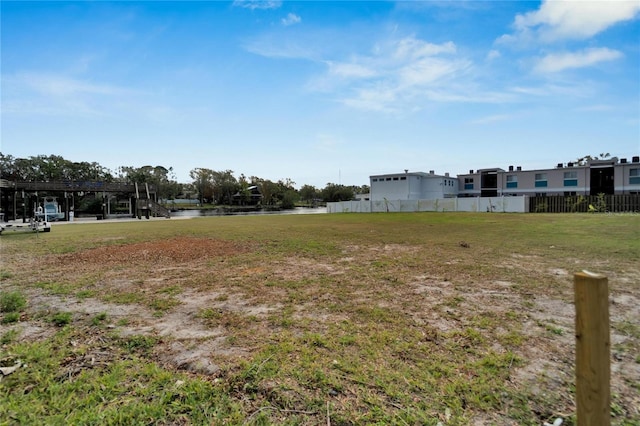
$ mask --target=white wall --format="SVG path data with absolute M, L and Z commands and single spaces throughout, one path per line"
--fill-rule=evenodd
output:
M 524 196 L 516 197 L 501 197 L 447 198 L 423 200 L 383 200 L 361 201 L 350 201 L 331 203 L 327 203 L 327 213 L 342 213 L 397 212 L 424 212 L 428 211 L 449 212 L 498 212 L 521 213 L 528 212 L 528 198 Z

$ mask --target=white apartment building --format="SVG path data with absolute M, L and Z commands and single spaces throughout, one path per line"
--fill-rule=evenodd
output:
M 640 194 L 640 157 L 634 156 L 630 162 L 623 158 L 619 160 L 615 158 L 600 160 L 591 160 L 584 164 L 558 163 L 555 168 L 535 170 L 524 170 L 520 167 L 509 166 L 507 171 L 499 168 L 472 170 L 467 174 L 459 175 L 459 197 L 489 197 L 515 195 L 527 195 L 531 196 L 552 195 L 597 195 L 601 193 L 608 194 Z
M 434 172 L 410 172 L 406 170 L 402 173 L 375 175 L 370 176 L 370 201 L 391 200 L 430 200 L 459 197 L 476 197 L 566 195 L 631 194 L 640 194 L 640 157 L 634 156 L 631 160 L 614 158 L 599 160 L 590 160 L 584 164 L 568 163 L 560 163 L 554 168 L 535 170 L 524 170 L 520 167 L 509 166 L 506 170 L 499 168 L 472 170 L 467 174 L 450 177 L 448 173 L 439 175 Z

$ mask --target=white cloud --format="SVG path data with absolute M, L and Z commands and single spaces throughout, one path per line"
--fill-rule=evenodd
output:
M 516 16 L 513 26 L 516 31 L 516 35 L 506 35 L 501 37 L 501 41 L 517 41 L 538 40 L 544 42 L 552 42 L 564 39 L 587 39 L 618 23 L 634 19 L 640 12 L 640 2 L 636 1 L 614 0 L 588 1 L 569 1 L 545 0 L 538 10 Z
M 487 54 L 486 59 L 487 61 L 491 61 L 495 59 L 497 59 L 501 57 L 501 53 L 497 50 L 490 50 Z
M 343 99 L 340 101 L 345 105 L 357 109 L 382 112 L 398 112 L 399 108 L 397 104 L 399 92 L 395 87 L 385 87 L 382 83 L 369 88 L 362 88 L 356 89 L 354 96 L 350 96 Z
M 293 13 L 289 13 L 286 17 L 281 20 L 281 21 L 284 26 L 288 26 L 300 23 L 301 21 L 301 17 Z
M 420 60 L 407 64 L 398 70 L 398 81 L 402 87 L 412 87 L 429 85 L 453 75 L 465 69 L 470 64 L 463 60 L 455 60 L 436 58 L 425 58 Z
M 234 0 L 233 6 L 245 8 L 253 10 L 260 9 L 276 9 L 281 7 L 283 1 L 259 0 Z
M 369 78 L 374 76 L 378 73 L 373 69 L 364 65 L 356 63 L 344 63 L 329 61 L 326 62 L 329 67 L 329 74 L 333 76 L 344 78 Z
M 450 41 L 439 45 L 416 39 L 412 37 L 408 37 L 399 41 L 394 48 L 393 56 L 401 60 L 416 60 L 428 56 L 432 56 L 444 53 L 450 53 L 452 54 L 456 52 L 456 47 L 454 43 Z
M 444 91 L 455 90 L 449 82 L 462 73 L 466 72 L 472 66 L 469 61 L 456 56 L 457 48 L 453 42 L 434 44 L 412 37 L 407 37 L 402 39 L 377 44 L 370 55 L 354 57 L 349 61 L 337 63 L 329 62 L 328 76 L 337 85 L 349 83 L 349 85 L 340 89 L 340 93 L 347 93 L 340 98 L 343 104 L 353 108 L 377 111 L 390 112 L 420 109 L 419 105 L 429 99 L 433 100 L 431 94 L 442 100 Z M 343 81 L 335 81 L 336 77 Z
M 51 74 L 24 73 L 15 77 L 14 82 L 22 85 L 41 94 L 49 96 L 71 96 L 81 94 L 116 95 L 127 93 L 129 91 L 113 86 L 96 84 L 80 80 Z
M 481 125 L 490 124 L 511 119 L 513 116 L 505 114 L 499 114 L 497 115 L 493 115 L 479 118 L 470 122 L 473 124 L 476 124 Z
M 2 83 L 4 92 L 2 101 L 3 111 L 8 113 L 58 115 L 95 115 L 104 113 L 106 98 L 117 99 L 123 96 L 135 95 L 136 91 L 116 86 L 105 84 L 98 84 L 55 74 L 26 72 L 2 77 Z
M 584 106 L 576 109 L 577 111 L 592 112 L 597 112 L 610 111 L 614 109 L 611 105 L 603 104 L 598 104 L 594 105 Z
M 550 73 L 559 72 L 567 69 L 587 67 L 601 62 L 614 60 L 622 57 L 622 53 L 618 51 L 606 48 L 591 48 L 579 52 L 575 52 L 554 54 L 550 54 L 544 57 L 538 62 L 534 68 L 535 72 L 546 73 Z
M 274 35 L 269 35 L 246 42 L 244 48 L 249 52 L 266 57 L 273 58 L 303 59 L 310 60 L 315 60 L 318 55 L 313 46 L 310 46 L 295 39 L 288 39 L 284 41 L 280 38 Z

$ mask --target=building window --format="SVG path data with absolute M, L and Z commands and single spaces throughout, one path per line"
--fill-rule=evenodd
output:
M 406 176 L 405 178 L 404 176 L 399 179 L 401 180 L 406 180 Z
M 577 171 L 567 171 L 565 172 L 564 173 L 564 186 L 567 187 L 571 187 L 578 186 Z
M 400 179 L 398 177 L 394 177 L 393 180 L 396 181 Z
M 535 187 L 546 187 L 548 186 L 547 175 L 546 173 L 536 173 L 535 176 Z
M 464 189 L 467 190 L 473 190 L 474 188 L 474 179 L 472 178 L 465 178 L 464 181 Z
M 506 178 L 506 187 L 509 188 L 518 188 L 517 175 L 507 175 Z
M 634 169 L 630 169 L 629 174 L 629 184 L 640 184 L 640 168 L 636 168 Z
M 389 177 L 384 180 L 388 181 L 391 181 L 391 178 Z

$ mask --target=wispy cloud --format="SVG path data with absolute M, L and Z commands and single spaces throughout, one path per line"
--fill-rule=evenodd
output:
M 493 49 L 487 53 L 486 58 L 487 61 L 491 61 L 497 59 L 501 57 L 501 55 L 500 51 Z
M 547 55 L 538 61 L 534 68 L 535 71 L 541 73 L 553 73 L 562 71 L 568 69 L 581 68 L 591 66 L 604 61 L 610 61 L 621 58 L 623 55 L 619 51 L 606 48 L 591 48 L 577 52 L 557 53 Z
M 636 1 L 622 1 L 616 0 L 604 1 L 567 1 L 545 0 L 537 10 L 516 16 L 513 25 L 515 32 L 501 37 L 501 41 L 508 42 L 539 41 L 547 43 L 567 39 L 587 39 L 618 23 L 634 19 L 640 12 L 640 3 Z
M 597 112 L 610 111 L 614 109 L 611 105 L 603 104 L 597 104 L 595 105 L 590 105 L 581 107 L 576 109 L 577 111 L 592 112 Z
M 583 99 L 595 95 L 596 90 L 591 82 L 585 81 L 564 81 L 531 86 L 515 86 L 507 89 L 509 93 L 513 93 L 516 97 L 530 99 L 537 97 L 558 97 L 579 99 Z
M 20 84 L 44 95 L 53 96 L 71 96 L 79 94 L 118 95 L 127 93 L 130 91 L 112 85 L 98 84 L 54 74 L 30 73 L 24 73 L 14 76 L 13 82 Z
M 260 9 L 276 9 L 281 7 L 283 1 L 267 0 L 234 0 L 233 6 L 245 8 L 253 10 Z
M 55 74 L 25 72 L 12 75 L 7 75 L 2 77 L 4 95 L 2 100 L 3 112 L 8 113 L 42 114 L 51 115 L 95 115 L 104 113 L 104 99 L 109 98 L 116 98 L 135 95 L 135 90 L 107 84 L 97 84 L 92 82 Z
M 289 13 L 286 17 L 281 20 L 282 24 L 285 26 L 289 26 L 297 24 L 301 22 L 302 21 L 301 17 L 293 13 Z
M 514 117 L 512 115 L 504 114 L 497 114 L 479 118 L 471 121 L 471 124 L 483 125 L 488 124 L 492 124 L 498 122 L 505 121 L 510 119 Z
M 257 38 L 246 41 L 243 46 L 245 50 L 254 54 L 270 58 L 277 58 L 300 59 L 316 61 L 321 60 L 318 52 L 316 52 L 315 47 L 298 39 L 285 39 L 276 34 L 268 34 Z
M 451 82 L 469 70 L 472 66 L 470 61 L 457 55 L 457 49 L 453 42 L 435 44 L 413 37 L 408 37 L 377 44 L 370 55 L 354 57 L 347 62 L 341 63 L 339 69 L 334 65 L 328 69 L 330 78 L 341 77 L 350 84 L 345 88 L 346 95 L 341 97 L 341 102 L 345 105 L 355 108 L 376 111 L 394 112 L 419 109 L 426 101 L 437 99 L 442 92 L 457 91 Z M 349 71 L 342 74 L 336 73 L 336 69 Z
M 315 148 L 321 151 L 326 152 L 335 152 L 339 146 L 343 144 L 343 141 L 337 136 L 332 134 L 324 133 L 319 133 L 315 135 Z
M 329 61 L 326 61 L 327 66 L 329 67 L 328 72 L 330 75 L 345 79 L 352 78 L 369 78 L 377 75 L 377 71 L 370 67 L 362 64 L 354 63 L 345 63 Z

